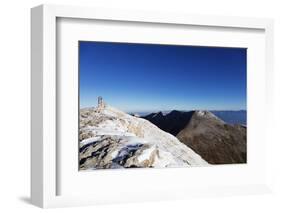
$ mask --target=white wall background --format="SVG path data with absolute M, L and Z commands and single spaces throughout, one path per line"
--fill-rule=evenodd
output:
M 30 152 L 30 72 L 30 8 L 43 3 L 68 4 L 75 5 L 105 7 L 173 12 L 182 12 L 194 14 L 206 14 L 259 17 L 269 17 L 275 19 L 275 99 L 275 128 L 272 132 L 272 168 L 274 172 L 274 193 L 270 195 L 196 199 L 181 201 L 114 205 L 105 206 L 85 207 L 66 209 L 71 212 L 81 211 L 124 212 L 142 212 L 146 211 L 159 212 L 177 212 L 181 211 L 198 212 L 280 212 L 281 208 L 280 202 L 281 198 L 281 168 L 280 164 L 281 160 L 280 152 L 281 148 L 280 126 L 281 114 L 281 76 L 280 72 L 281 66 L 280 58 L 281 54 L 281 14 L 280 10 L 281 4 L 279 0 L 210 0 L 198 0 L 194 1 L 184 0 L 174 0 L 170 1 L 158 0 L 105 0 L 101 1 L 95 0 L 82 0 L 78 1 L 70 0 L 43 1 L 35 0 L 12 0 L 6 1 L 2 0 L 0 10 L 0 23 L 1 28 L 0 37 L 0 62 L 1 66 L 0 77 L 0 92 L 1 96 L 0 113 L 1 135 L 0 140 L 1 144 L 0 149 L 1 164 L 0 177 L 0 212 L 16 211 L 27 212 L 36 212 L 41 210 L 29 204 Z M 65 209 L 46 210 L 59 213 Z

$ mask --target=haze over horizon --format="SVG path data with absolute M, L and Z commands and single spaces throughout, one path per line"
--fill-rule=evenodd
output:
M 143 44 L 115 43 L 107 42 L 89 42 L 79 41 L 80 106 L 81 108 L 97 106 L 97 96 L 102 96 L 106 102 L 110 105 L 126 112 L 147 112 L 181 110 L 186 111 L 199 109 L 206 110 L 246 110 L 246 64 L 247 50 L 244 48 L 231 48 L 186 46 Z

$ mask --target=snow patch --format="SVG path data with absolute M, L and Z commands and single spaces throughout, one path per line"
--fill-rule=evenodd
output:
M 143 150 L 142 154 L 139 156 L 138 157 L 138 161 L 141 162 L 145 160 L 149 159 L 152 153 L 152 152 L 156 150 L 156 146 L 153 146 L 147 149 Z
M 82 140 L 80 143 L 80 145 L 85 146 L 85 145 L 99 141 L 101 138 L 100 136 L 95 136 L 97 137 L 93 137 L 86 139 Z

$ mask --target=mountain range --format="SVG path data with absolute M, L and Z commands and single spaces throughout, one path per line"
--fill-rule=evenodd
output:
M 183 143 L 192 149 L 210 164 L 223 164 L 242 163 L 246 163 L 247 159 L 246 142 L 246 126 L 242 124 L 232 124 L 233 121 L 228 123 L 218 117 L 214 114 L 227 115 L 227 111 L 215 111 L 216 113 L 208 111 L 180 111 L 174 110 L 167 114 L 163 114 L 162 112 L 152 113 L 142 118 L 146 119 L 157 126 L 164 131 L 170 133 L 179 139 Z M 230 121 L 231 116 L 227 117 Z
M 245 110 L 206 110 L 209 111 L 227 123 L 232 124 L 238 124 L 246 126 L 247 124 L 247 111 Z M 158 112 L 154 113 L 156 112 L 150 111 L 152 112 L 146 111 L 148 112 L 133 112 L 129 114 L 133 115 L 137 115 L 141 117 L 144 117 L 148 115 L 157 114 Z M 164 115 L 166 115 L 173 111 L 169 110 L 166 110 L 164 111 L 158 111 L 160 112 Z M 188 112 L 189 111 L 175 110 L 174 111 Z

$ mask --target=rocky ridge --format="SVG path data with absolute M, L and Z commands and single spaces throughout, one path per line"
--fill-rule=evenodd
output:
M 234 125 L 226 123 L 211 112 L 202 110 L 185 112 L 175 110 L 166 115 L 159 113 L 154 113 L 144 117 L 146 119 L 153 123 L 163 130 L 172 134 L 178 138 L 184 144 L 191 148 L 210 164 L 223 164 L 242 163 L 246 163 L 247 159 L 246 132 L 247 131 L 246 126 L 236 124 Z
M 80 170 L 104 169 L 111 168 L 144 168 L 151 167 L 155 168 L 174 167 L 179 167 L 202 166 L 209 164 L 190 148 L 181 142 L 174 136 L 160 129 L 155 125 L 145 119 L 132 116 L 107 105 L 102 107 L 82 109 L 80 111 L 80 131 L 79 135 L 80 145 L 80 153 L 79 157 L 80 163 Z

